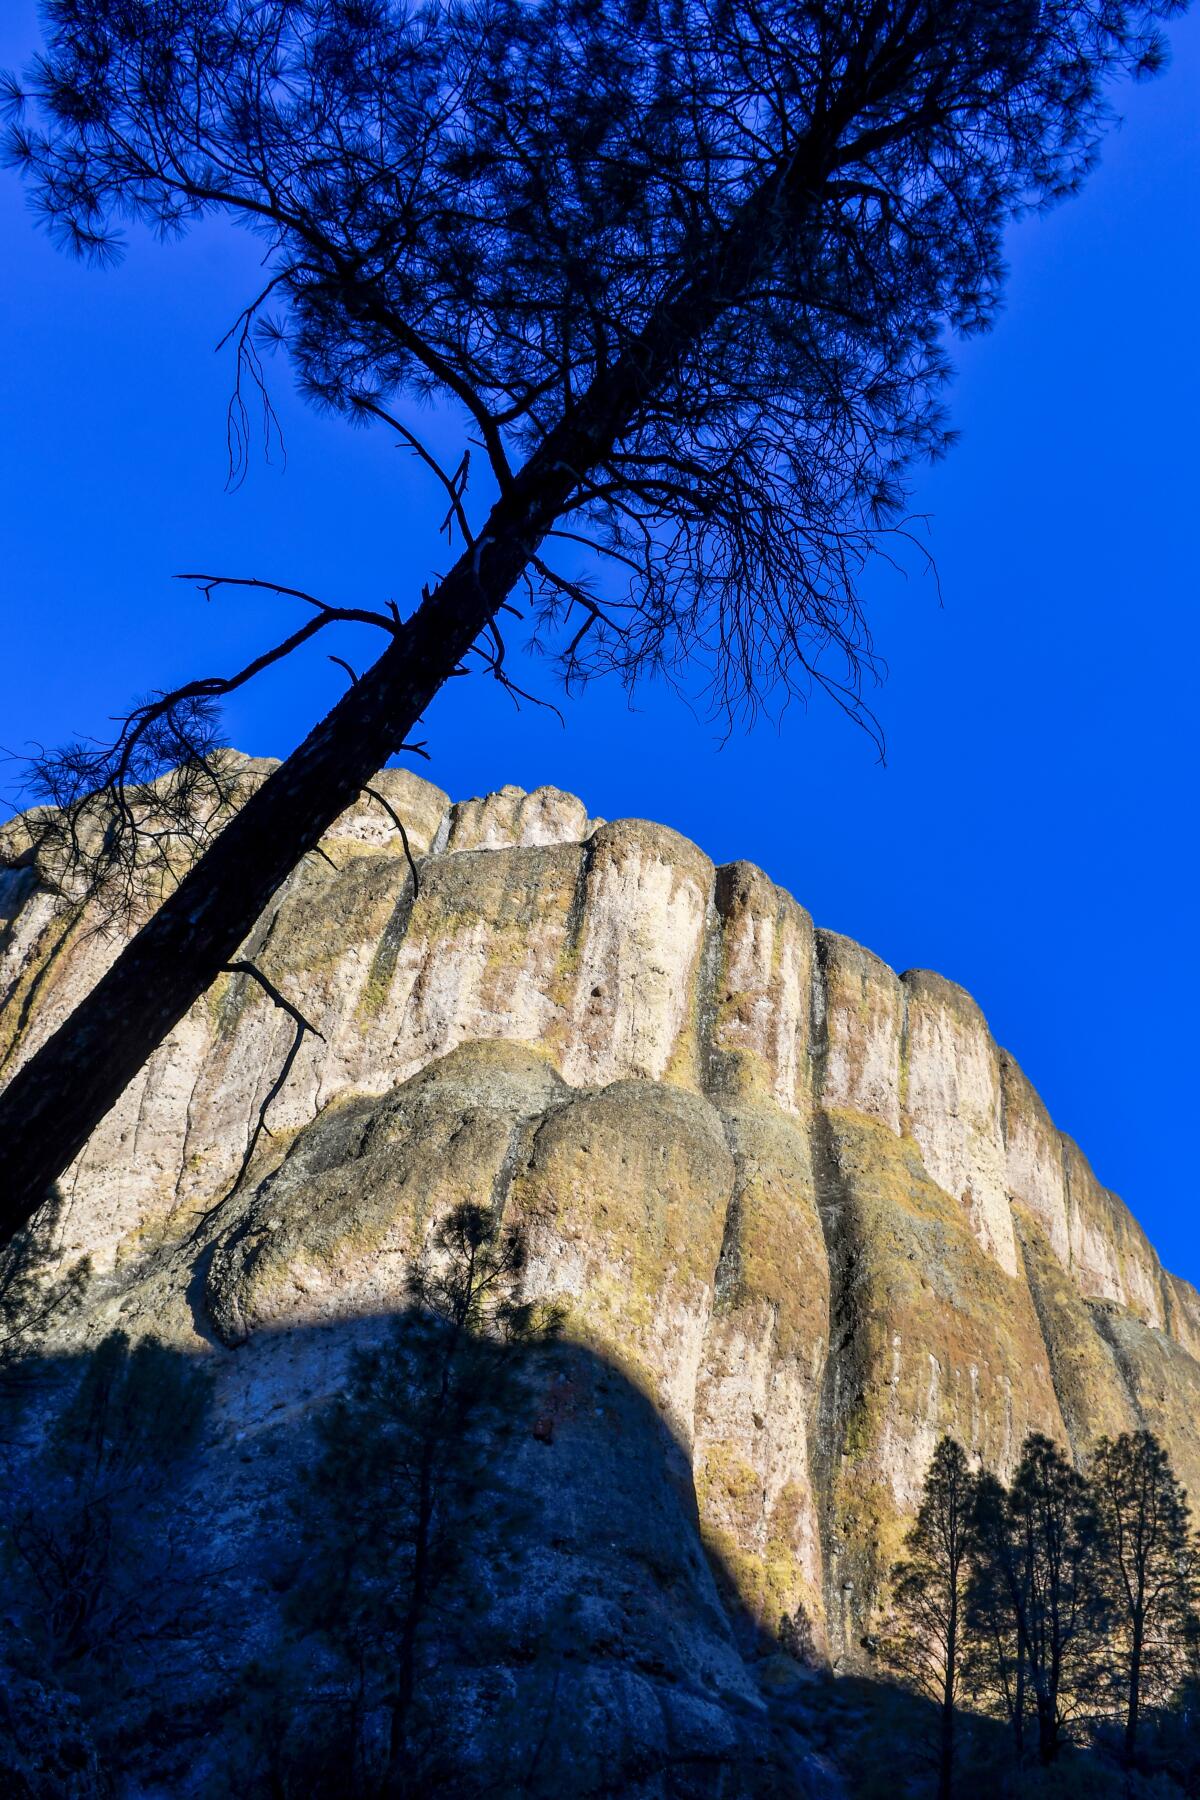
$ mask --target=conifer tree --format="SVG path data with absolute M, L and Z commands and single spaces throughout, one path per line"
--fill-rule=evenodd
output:
M 971 1612 L 987 1628 L 1005 1663 L 1010 1704 L 1021 1745 L 1028 1683 L 1029 1703 L 1036 1720 L 1039 1758 L 1046 1766 L 1057 1760 L 1067 1724 L 1096 1707 L 1101 1684 L 1100 1657 L 1109 1620 L 1100 1561 L 1099 1532 L 1088 1485 L 1051 1440 L 1036 1432 L 1027 1438 L 1010 1490 L 993 1479 L 980 1483 L 976 1505 L 976 1572 Z
M 948 1434 L 939 1441 L 930 1464 L 917 1517 L 905 1538 L 905 1558 L 893 1569 L 893 1599 L 897 1624 L 883 1646 L 888 1659 L 907 1682 L 934 1701 L 939 1711 L 938 1800 L 948 1800 L 953 1790 L 956 1712 L 962 1683 L 962 1659 L 974 1508 L 974 1481 L 961 1446 Z
M 431 1612 L 437 1606 L 443 1633 L 454 1610 L 447 1592 L 459 1570 L 481 1555 L 515 1505 L 496 1467 L 520 1394 L 516 1352 L 554 1335 L 559 1321 L 553 1310 L 523 1306 L 517 1296 L 526 1253 L 523 1230 L 497 1227 L 489 1209 L 463 1203 L 441 1223 L 411 1281 L 412 1306 L 382 1347 L 355 1355 L 346 1389 L 318 1422 L 316 1452 L 297 1503 L 306 1563 L 290 1608 L 293 1631 L 316 1633 L 340 1671 L 351 1745 L 361 1779 L 377 1780 L 385 1793 L 415 1792 L 414 1765 L 431 1751 L 414 1738 L 414 1711 Z
M 191 1531 L 177 1491 L 180 1466 L 200 1432 L 210 1387 L 204 1369 L 149 1337 L 132 1344 L 123 1332 L 112 1332 L 90 1353 L 73 1394 L 54 1419 L 40 1448 L 10 1469 L 0 1509 L 0 1563 L 5 1573 L 10 1645 L 33 1670 L 76 1691 L 100 1732 L 109 1728 L 115 1699 L 136 1689 L 141 1666 L 153 1682 L 162 1683 L 162 1669 L 150 1666 L 164 1643 L 189 1640 L 202 1602 L 202 1580 L 193 1567 Z
M 1012 1603 L 1009 1582 L 1014 1571 L 1010 1558 L 1005 1554 L 1007 1494 L 1001 1482 L 990 1471 L 981 1471 L 976 1480 L 973 1517 L 974 1553 L 968 1584 L 964 1684 L 976 1704 L 988 1711 L 1002 1711 L 1012 1728 L 1014 1750 L 1018 1765 L 1024 1756 L 1028 1707 L 1026 1662 L 1016 1609 Z
M 1099 1440 L 1088 1470 L 1099 1530 L 1101 1569 L 1114 1616 L 1107 1654 L 1123 1693 L 1125 1761 L 1133 1763 L 1140 1721 L 1147 1698 L 1163 1702 L 1180 1683 L 1186 1660 L 1186 1631 L 1192 1611 L 1198 1602 L 1196 1553 L 1186 1496 L 1173 1471 L 1168 1454 L 1152 1432 L 1141 1430 Z
M 1000 303 L 1005 222 L 1075 191 L 1094 160 L 1115 78 L 1154 71 L 1165 59 L 1157 23 L 1177 2 L 918 0 L 460 0 L 45 0 L 46 54 L 6 86 L 8 157 L 27 179 L 37 214 L 70 250 L 111 259 L 128 220 L 170 236 L 219 213 L 261 236 L 263 287 L 235 301 L 233 438 L 242 438 L 264 343 L 282 347 L 313 402 L 392 432 L 428 469 L 460 554 L 400 606 L 338 605 L 250 570 L 249 583 L 304 609 L 303 622 L 235 673 L 188 682 L 131 713 L 111 746 L 70 752 L 50 780 L 55 798 L 91 809 L 101 843 L 162 829 L 126 791 L 156 774 L 158 741 L 193 775 L 211 773 L 213 706 L 318 636 L 352 622 L 378 631 L 383 653 L 219 834 L 86 998 L 0 1094 L 1 1232 L 27 1219 L 156 1046 L 230 962 L 280 883 L 407 737 L 465 658 L 511 683 L 503 636 L 515 595 L 565 675 L 684 673 L 734 715 L 821 688 L 859 719 L 872 658 L 859 581 L 884 532 L 902 527 L 912 464 L 947 448 L 945 334 L 985 329 Z M 445 468 L 420 439 L 422 404 L 433 397 L 462 423 L 462 458 Z M 210 594 L 235 591 L 247 570 L 201 576 Z

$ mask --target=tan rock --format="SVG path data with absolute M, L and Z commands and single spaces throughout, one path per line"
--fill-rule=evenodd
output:
M 1041 1100 L 1013 1058 L 1001 1050 L 1002 1116 L 1006 1187 L 1010 1201 L 1021 1206 L 1038 1221 L 1056 1258 L 1065 1271 L 1070 1265 L 1070 1241 L 1067 1208 L 1066 1180 L 1061 1139 Z
M 540 846 L 584 842 L 593 828 L 581 800 L 552 787 L 542 787 L 531 793 L 510 784 L 487 796 L 456 803 L 450 810 L 447 849 L 452 852 L 469 850 Z
M 1047 1352 L 1028 1286 L 1020 1276 L 1011 1276 L 979 1244 L 968 1209 L 931 1180 L 915 1142 L 860 1114 L 828 1110 L 815 1126 L 817 1189 L 830 1254 L 830 1348 L 822 1410 L 825 1497 L 829 1550 L 826 1572 L 828 1627 L 833 1644 L 852 1655 L 915 1509 L 933 1448 L 944 1431 L 955 1435 L 972 1457 L 1005 1477 L 1011 1473 L 1028 1430 L 1066 1438 Z
M 982 1246 L 1010 1276 L 1017 1272 L 1017 1253 L 1008 1198 L 1001 1118 L 1001 1085 L 999 1055 L 980 1010 L 965 991 L 941 977 L 925 971 L 910 971 L 902 978 L 907 1000 L 902 1104 L 906 1127 L 919 1145 L 928 1174 L 947 1193 L 959 1199 Z
M 1080 1293 L 1112 1300 L 1127 1307 L 1151 1326 L 1161 1326 L 1165 1319 L 1163 1272 L 1149 1240 L 1122 1202 L 1098 1182 L 1083 1154 L 1070 1138 L 1062 1137 L 1066 1187 L 1071 1268 Z
M 817 972 L 814 988 L 813 1042 L 816 1067 L 815 1092 L 824 1105 L 858 1111 L 900 1131 L 900 1059 L 904 1014 L 903 991 L 896 975 L 882 960 L 847 938 L 819 929 L 815 940 Z
M 528 1299 L 562 1302 L 583 1373 L 548 1393 L 579 1453 L 627 1471 L 642 1457 L 663 1459 L 675 1499 L 654 1516 L 692 1519 L 718 1580 L 691 1567 L 688 1590 L 769 1634 L 801 1612 L 836 1657 L 856 1656 L 939 1434 L 951 1430 L 978 1460 L 1008 1474 L 1028 1429 L 1047 1430 L 1084 1458 L 1095 1436 L 1144 1419 L 1162 1431 L 1190 1485 L 1200 1484 L 1200 1295 L 1163 1271 L 1143 1232 L 1065 1138 L 967 994 L 935 975 L 895 973 L 862 947 L 824 930 L 752 864 L 713 865 L 679 834 L 635 819 L 599 825 L 571 795 L 512 788 L 452 807 L 441 789 L 396 769 L 382 772 L 276 894 L 242 951 L 310 1022 L 286 1084 L 259 1123 L 296 1029 L 249 974 L 224 974 L 157 1051 L 63 1179 L 51 1262 L 91 1256 L 96 1274 L 83 1309 L 61 1328 L 67 1353 L 120 1324 L 217 1357 L 221 1430 L 254 1438 L 337 1386 L 347 1331 L 368 1331 L 405 1304 L 410 1267 L 448 1207 L 472 1199 L 529 1224 Z M 65 895 L 38 863 L 27 820 L 0 830 L 0 1081 L 61 1022 L 118 951 L 123 933 Z M 638 1430 L 640 1449 L 603 1447 L 611 1430 Z M 729 1649 L 711 1651 L 723 1681 L 741 1682 Z M 248 786 L 271 769 L 245 761 Z
M 804 1110 L 810 1098 L 810 1050 L 814 949 L 812 920 L 794 900 L 751 864 L 741 862 L 724 866 L 716 872 L 715 904 L 717 927 L 707 1021 L 705 1060 L 707 1085 L 736 1094 L 762 1094 L 790 1113 Z
M 781 1618 L 803 1615 L 822 1644 L 824 1563 L 821 1535 L 822 1505 L 815 1478 L 820 1403 L 829 1331 L 829 1278 L 825 1243 L 816 1203 L 808 1133 L 769 1104 L 734 1100 L 723 1109 L 726 1136 L 734 1156 L 735 1177 L 715 1279 L 715 1296 L 697 1376 L 694 1466 L 702 1531 L 720 1575 L 766 1633 L 778 1632 Z
M 603 825 L 587 844 L 577 940 L 574 987 L 561 1065 L 565 1077 L 575 1083 L 600 1084 L 627 1076 L 656 1079 L 667 1076 L 691 1086 L 700 1086 L 700 975 L 714 874 L 711 862 L 690 842 L 671 830 L 635 819 Z

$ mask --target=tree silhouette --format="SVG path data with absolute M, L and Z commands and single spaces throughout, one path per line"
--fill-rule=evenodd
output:
M 948 1434 L 939 1441 L 927 1472 L 919 1512 L 905 1539 L 905 1557 L 892 1572 L 896 1627 L 883 1644 L 889 1662 L 913 1689 L 930 1697 L 938 1708 L 938 1800 L 948 1800 L 953 1791 L 956 1713 L 962 1682 L 962 1662 L 976 1487 L 961 1446 Z
M 75 1391 L 52 1419 L 41 1446 L 31 1456 L 11 1458 L 0 1513 L 0 1561 L 6 1592 L 6 1660 L 12 1669 L 83 1697 L 100 1733 L 114 1728 L 113 1711 L 136 1691 L 140 1679 L 163 1682 L 169 1645 L 185 1645 L 197 1629 L 204 1589 L 191 1564 L 192 1529 L 177 1490 L 181 1462 L 196 1441 L 208 1402 L 208 1374 L 149 1337 L 132 1345 L 123 1332 L 112 1332 L 89 1355 Z
M 1019 1623 L 1019 1610 L 1013 1605 L 1011 1589 L 1018 1576 L 1015 1559 L 1010 1555 L 1006 1527 L 1007 1494 L 1002 1484 L 990 1471 L 982 1471 L 977 1478 L 974 1500 L 974 1549 L 966 1599 L 966 1652 L 964 1660 L 964 1687 L 985 1710 L 1001 1710 L 1012 1727 L 1015 1754 L 1019 1765 L 1024 1755 L 1027 1717 L 1027 1664 Z
M 26 1395 L 36 1382 L 36 1371 L 30 1361 L 30 1353 L 42 1340 L 50 1328 L 79 1304 L 91 1273 L 90 1259 L 83 1256 L 64 1268 L 54 1254 L 54 1231 L 62 1205 L 55 1199 L 5 1243 L 0 1243 L 0 1405 L 12 1412 L 11 1403 Z
M 414 1791 L 416 1761 L 427 1762 L 437 1746 L 415 1743 L 413 1722 L 423 1653 L 434 1609 L 441 1634 L 455 1629 L 447 1585 L 516 1513 L 497 1471 L 501 1445 L 520 1403 L 515 1354 L 555 1335 L 559 1321 L 554 1309 L 523 1307 L 517 1296 L 526 1253 L 523 1230 L 497 1227 L 489 1209 L 462 1203 L 439 1226 L 411 1281 L 412 1310 L 396 1322 L 385 1347 L 356 1354 L 347 1388 L 318 1421 L 316 1455 L 306 1475 L 298 1505 L 305 1564 L 290 1607 L 293 1630 L 319 1636 L 340 1675 L 346 1733 L 359 1776 L 388 1794 Z
M 979 1483 L 975 1516 L 979 1588 L 972 1606 L 1004 1658 L 1006 1678 L 1011 1670 L 1010 1706 L 1022 1740 L 1026 1680 L 1037 1725 L 1039 1758 L 1045 1766 L 1057 1760 L 1066 1723 L 1095 1706 L 1102 1676 L 1096 1665 L 1109 1619 L 1100 1566 L 1098 1528 L 1087 1484 L 1054 1443 L 1036 1432 L 1025 1440 L 1021 1461 L 1007 1493 L 993 1478 Z M 1004 1643 L 1009 1631 L 1016 1644 L 1012 1654 Z
M 312 401 L 394 431 L 431 471 L 462 553 L 410 611 L 344 607 L 253 577 L 308 613 L 302 624 L 235 674 L 193 681 L 133 712 L 111 749 L 73 758 L 69 799 L 105 790 L 116 835 L 139 827 L 119 798 L 153 732 L 186 738 L 192 708 L 205 745 L 211 706 L 264 668 L 353 617 L 381 631 L 385 651 L 216 839 L 88 997 L 0 1096 L 6 1230 L 30 1214 L 156 1045 L 225 966 L 288 871 L 405 740 L 442 684 L 472 657 L 507 683 L 503 623 L 522 589 L 538 644 L 556 651 L 565 676 L 694 668 L 717 704 L 735 713 L 821 686 L 857 717 L 870 650 L 857 581 L 883 530 L 902 524 L 907 470 L 946 447 L 944 333 L 983 329 L 997 311 L 1005 220 L 1071 192 L 1087 172 L 1107 116 L 1110 79 L 1159 67 L 1164 53 L 1153 23 L 1174 5 L 1060 0 L 997 6 L 974 0 L 671 0 L 493 0 L 407 6 L 391 0 L 49 0 L 46 53 L 9 92 L 8 150 L 50 231 L 71 249 L 101 260 L 116 253 L 123 219 L 172 234 L 217 211 L 259 233 L 267 272 L 232 328 L 237 374 L 230 426 L 237 455 L 265 341 L 282 346 Z M 464 421 L 463 457 L 446 470 L 417 436 L 413 407 L 436 396 Z M 479 506 L 467 479 L 481 458 L 488 475 Z M 222 571 L 199 578 L 211 594 L 237 585 Z
M 1100 1534 L 1104 1574 L 1113 1606 L 1114 1628 L 1109 1637 L 1108 1654 L 1124 1693 L 1124 1757 L 1131 1764 L 1136 1753 L 1139 1724 L 1146 1695 L 1164 1701 L 1179 1683 L 1184 1660 L 1187 1623 L 1198 1600 L 1196 1550 L 1185 1493 L 1176 1479 L 1167 1453 L 1152 1432 L 1144 1430 L 1098 1441 L 1089 1469 Z

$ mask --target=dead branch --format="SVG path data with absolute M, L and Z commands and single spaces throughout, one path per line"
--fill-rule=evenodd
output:
M 257 1118 L 234 1183 L 218 1206 L 222 1205 L 237 1193 L 249 1168 L 262 1134 L 273 1135 L 266 1123 L 267 1112 L 289 1077 L 305 1035 L 311 1034 L 325 1042 L 324 1034 L 311 1024 L 304 1016 L 253 963 L 247 960 L 239 960 L 225 966 L 225 973 L 246 975 L 256 981 L 276 1007 L 285 1012 L 295 1022 L 296 1032 L 280 1070 L 259 1108 Z M 213 1208 L 200 1220 L 202 1225 L 218 1208 Z
M 365 793 L 376 801 L 386 811 L 399 832 L 413 882 L 414 899 L 419 895 L 420 887 L 418 872 L 404 824 L 388 800 L 375 787 L 369 786 L 364 789 Z

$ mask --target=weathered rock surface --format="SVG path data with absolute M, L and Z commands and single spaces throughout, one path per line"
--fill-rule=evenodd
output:
M 598 1609 L 580 1692 L 618 1729 L 654 1743 L 691 1732 L 700 1745 L 762 1709 L 749 1669 L 754 1637 L 801 1613 L 834 1661 L 855 1660 L 935 1441 L 947 1429 L 1003 1475 L 1034 1428 L 1085 1454 L 1096 1435 L 1144 1421 L 1162 1434 L 1188 1487 L 1200 1492 L 1200 1295 L 1163 1271 L 1142 1230 L 1064 1136 L 968 996 L 938 975 L 894 972 L 859 945 L 814 927 L 801 906 L 748 863 L 718 868 L 675 832 L 639 821 L 595 822 L 571 795 L 513 789 L 459 804 L 416 776 L 388 770 L 342 819 L 278 894 L 244 951 L 312 1023 L 244 1178 L 234 1185 L 294 1027 L 246 975 L 222 976 L 156 1054 L 65 1177 L 55 1223 L 56 1259 L 92 1258 L 89 1298 L 57 1346 L 69 1352 L 119 1322 L 213 1359 L 219 1396 L 212 1448 L 267 1439 L 338 1386 L 347 1343 L 402 1306 L 407 1272 L 437 1221 L 459 1200 L 487 1201 L 530 1229 L 529 1297 L 558 1300 L 589 1373 L 541 1398 L 563 1427 L 526 1450 L 546 1536 L 562 1547 L 544 1607 L 585 1592 Z M 19 821 L 0 832 L 0 1080 L 59 1024 L 116 951 L 118 941 L 40 872 Z M 658 1558 L 661 1594 L 638 1602 L 638 1569 Z M 599 1622 L 602 1595 L 624 1595 L 625 1623 Z M 603 1370 L 641 1402 L 605 1403 Z M 418 870 L 415 882 L 390 810 L 403 819 Z M 637 1664 L 652 1639 L 657 1673 Z

